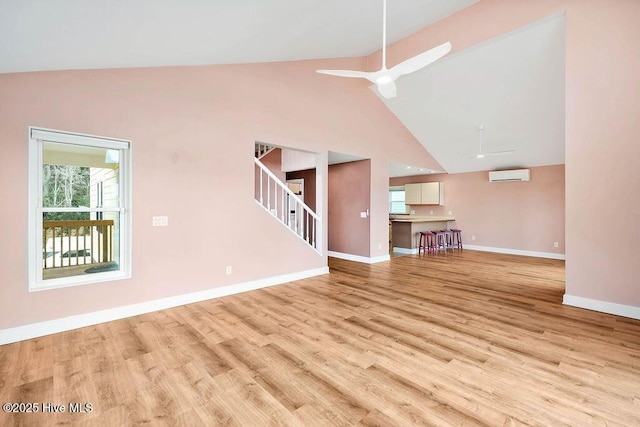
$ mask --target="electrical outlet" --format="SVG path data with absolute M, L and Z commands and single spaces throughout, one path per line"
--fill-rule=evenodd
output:
M 378 245 L 378 249 L 381 250 L 382 249 L 382 245 L 380 242 Z
M 434 211 L 432 210 L 430 210 L 430 215 L 433 215 Z
M 554 248 L 558 248 L 559 246 L 559 242 L 553 242 L 553 244 Z
M 410 215 L 415 215 L 416 211 L 415 210 L 411 210 L 410 213 Z
M 449 217 L 450 216 L 452 216 L 452 212 L 450 209 L 448 212 Z
M 231 275 L 232 273 L 232 266 L 230 265 L 228 266 L 226 266 L 226 273 L 227 275 Z
M 476 236 L 474 235 L 472 235 L 471 238 L 472 241 L 475 241 L 476 240 Z
M 366 211 L 364 212 L 360 212 L 360 217 L 363 218 L 367 218 L 367 213 Z

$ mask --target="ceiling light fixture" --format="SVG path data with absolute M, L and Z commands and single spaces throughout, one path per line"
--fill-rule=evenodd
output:
M 392 78 L 390 76 L 384 75 L 377 78 L 376 78 L 375 82 L 380 85 L 382 85 L 387 84 L 392 82 Z

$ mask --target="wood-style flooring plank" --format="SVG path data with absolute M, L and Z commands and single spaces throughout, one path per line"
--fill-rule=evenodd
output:
M 384 426 L 395 425 L 554 425 L 640 425 L 640 321 L 561 305 L 564 292 L 564 261 L 468 251 L 451 254 L 404 256 L 373 265 L 330 259 L 330 274 L 277 286 L 160 311 L 0 347 L 0 397 L 3 402 L 92 403 L 91 413 L 0 414 L 0 426 L 72 425 L 77 426 L 165 425 L 177 426 L 340 425 Z

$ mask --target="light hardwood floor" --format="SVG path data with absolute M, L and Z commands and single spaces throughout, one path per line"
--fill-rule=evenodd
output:
M 331 274 L 280 286 L 171 309 L 0 347 L 0 402 L 93 403 L 92 413 L 0 414 L 0 425 L 51 425 L 56 424 L 109 426 L 132 425 L 348 425 L 572 425 L 640 425 L 640 321 L 563 306 L 564 262 L 466 251 L 446 256 L 402 256 L 374 266 L 330 259 Z

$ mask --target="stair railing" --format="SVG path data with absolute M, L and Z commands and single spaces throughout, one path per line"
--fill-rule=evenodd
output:
M 255 198 L 256 202 L 266 210 L 275 218 L 300 238 L 306 242 L 311 246 L 320 254 L 317 245 L 317 234 L 319 230 L 320 219 L 316 213 L 297 195 L 290 189 L 258 159 L 255 157 L 256 175 L 256 185 Z
M 263 157 L 274 149 L 275 147 L 266 144 L 260 143 L 255 143 L 255 157 L 259 159 Z

